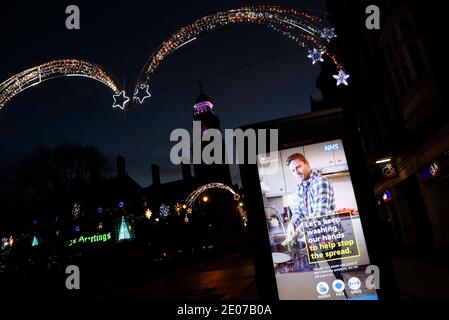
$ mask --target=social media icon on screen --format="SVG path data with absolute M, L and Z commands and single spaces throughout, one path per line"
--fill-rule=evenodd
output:
M 334 291 L 340 293 L 338 292 L 343 292 L 345 288 L 345 285 L 343 281 L 338 279 L 334 281 L 332 285 Z
M 349 288 L 352 290 L 358 290 L 361 286 L 361 281 L 357 277 L 353 277 L 349 279 L 348 284 Z
M 317 284 L 316 289 L 319 294 L 324 295 L 328 293 L 329 291 L 329 287 L 327 283 L 325 282 L 321 282 Z

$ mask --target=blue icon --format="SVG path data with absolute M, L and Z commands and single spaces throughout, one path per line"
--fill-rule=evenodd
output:
M 316 289 L 319 294 L 324 295 L 328 293 L 329 292 L 329 288 L 328 284 L 324 282 L 321 282 L 317 284 Z
M 345 285 L 343 281 L 338 279 L 336 279 L 333 283 L 332 285 L 335 292 L 340 293 L 344 291 L 345 287 Z

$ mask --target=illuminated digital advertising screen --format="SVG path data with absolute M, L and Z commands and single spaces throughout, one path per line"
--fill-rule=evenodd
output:
M 279 300 L 316 300 L 320 299 L 339 300 L 377 300 L 376 288 L 372 286 L 366 271 L 370 261 L 360 216 L 363 215 L 358 206 L 342 140 L 338 139 L 318 143 L 302 145 L 264 154 L 258 154 L 257 165 L 273 264 L 272 268 L 275 276 Z

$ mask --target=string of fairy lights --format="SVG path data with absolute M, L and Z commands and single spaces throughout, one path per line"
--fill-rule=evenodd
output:
M 344 72 L 343 64 L 330 45 L 332 39 L 336 37 L 334 29 L 326 25 L 324 21 L 313 15 L 306 12 L 302 12 L 292 9 L 287 9 L 275 6 L 259 6 L 255 7 L 246 7 L 238 9 L 215 13 L 201 18 L 188 25 L 181 28 L 161 44 L 161 45 L 150 57 L 145 65 L 137 82 L 134 96 L 132 100 L 134 103 L 142 101 L 141 97 L 142 91 L 148 92 L 145 97 L 150 97 L 149 88 L 150 78 L 164 59 L 176 50 L 195 39 L 200 35 L 209 32 L 232 25 L 248 23 L 263 25 L 279 32 L 298 43 L 301 47 L 308 48 L 308 58 L 312 59 L 312 64 L 319 62 L 323 62 L 323 56 L 327 56 L 334 65 L 338 71 L 338 74 L 333 76 L 337 81 L 337 86 L 341 84 L 348 85 L 347 80 L 349 76 Z
M 41 83 L 55 78 L 72 76 L 92 78 L 108 86 L 114 93 L 114 97 L 122 92 L 118 83 L 113 79 L 112 75 L 103 68 L 97 65 L 83 61 L 74 59 L 68 59 L 64 60 L 56 60 L 28 69 L 13 76 L 0 84 L 0 110 L 12 98 L 16 95 L 25 90 Z
M 214 183 L 210 183 L 202 186 L 198 188 L 191 193 L 189 195 L 182 206 L 178 206 L 176 210 L 177 211 L 181 210 L 181 208 L 185 210 L 186 212 L 184 221 L 187 223 L 189 222 L 189 216 L 192 212 L 192 209 L 197 199 L 201 194 L 210 189 L 221 189 L 229 191 L 234 196 L 234 200 L 237 201 L 240 199 L 240 195 L 233 190 L 232 188 L 225 184 L 216 182 Z
M 51 79 L 69 76 L 88 77 L 96 80 L 108 86 L 113 92 L 113 108 L 128 109 L 134 105 L 143 103 L 146 99 L 152 97 L 149 89 L 151 77 L 155 72 L 162 61 L 169 55 L 180 48 L 193 41 L 200 35 L 233 25 L 246 24 L 256 24 L 266 26 L 297 42 L 300 46 L 308 49 L 307 57 L 311 59 L 313 64 L 324 61 L 325 56 L 335 65 L 338 72 L 334 77 L 337 81 L 337 85 L 348 85 L 347 80 L 349 76 L 344 70 L 343 64 L 331 45 L 332 39 L 336 37 L 334 29 L 328 26 L 324 20 L 306 12 L 274 6 L 254 6 L 215 13 L 201 18 L 188 25 L 181 28 L 162 43 L 159 47 L 148 59 L 136 83 L 132 96 L 130 98 L 126 93 L 107 71 L 103 67 L 83 61 L 74 59 L 59 60 L 53 61 L 28 69 L 13 76 L 0 84 L 0 109 L 17 94 L 31 87 Z

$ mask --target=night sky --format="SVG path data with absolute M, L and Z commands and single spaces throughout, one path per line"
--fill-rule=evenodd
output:
M 191 131 L 192 108 L 199 91 L 196 82 L 202 79 L 205 94 L 211 97 L 223 129 L 309 112 L 309 94 L 318 99 L 321 93 L 315 88 L 315 81 L 320 69 L 319 65 L 312 66 L 305 49 L 282 35 L 262 26 L 232 26 L 200 37 L 166 58 L 154 74 L 150 86 L 152 97 L 130 112 L 124 112 L 118 108 L 112 109 L 112 91 L 101 83 L 85 78 L 58 78 L 29 89 L 14 97 L 0 112 L 0 164 L 13 163 L 21 154 L 35 149 L 37 145 L 54 146 L 63 143 L 77 143 L 96 146 L 110 158 L 112 169 L 118 153 L 126 158 L 128 174 L 144 187 L 151 184 L 150 164 L 155 163 L 161 165 L 161 177 L 163 182 L 181 178 L 180 169 L 170 164 L 169 153 L 174 143 L 169 141 L 170 132 L 177 128 L 185 128 Z M 146 1 L 129 1 L 118 2 L 104 1 L 44 3 L 35 1 L 30 4 L 2 4 L 0 15 L 1 36 L 0 83 L 17 73 L 54 59 L 74 58 L 101 65 L 114 75 L 116 79 L 125 84 L 128 94 L 132 92 L 134 83 L 146 61 L 162 42 L 178 29 L 205 15 L 249 5 L 271 4 L 324 11 L 324 1 Z M 81 30 L 67 30 L 65 8 L 72 3 L 78 5 L 81 13 Z

